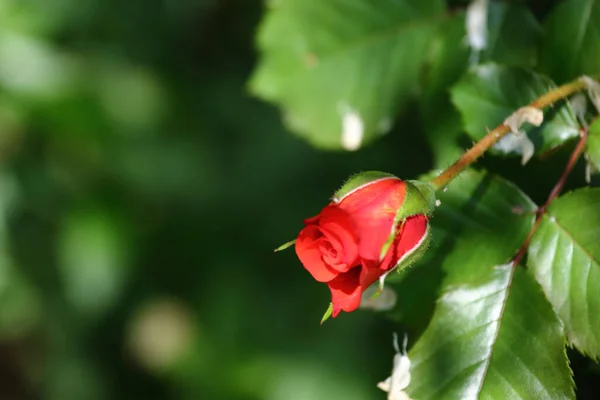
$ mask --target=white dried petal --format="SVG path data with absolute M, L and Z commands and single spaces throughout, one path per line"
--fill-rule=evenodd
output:
M 534 153 L 534 144 L 528 137 L 526 134 L 520 132 L 516 134 L 512 132 L 503 137 L 494 145 L 494 149 L 506 153 L 515 153 L 521 155 L 521 162 L 523 166 L 530 160 Z
M 394 346 L 396 353 L 394 357 L 393 368 L 391 376 L 376 385 L 382 390 L 388 393 L 388 400 L 411 400 L 405 391 L 409 384 L 411 379 L 410 374 L 410 367 L 411 363 L 407 353 L 407 338 L 405 335 L 403 342 L 403 347 L 402 352 L 398 349 L 397 336 L 398 335 L 394 334 Z
M 543 121 L 543 112 L 539 109 L 530 106 L 526 106 L 520 108 L 517 110 L 507 118 L 505 119 L 504 124 L 508 126 L 512 132 L 517 133 L 521 133 L 520 129 L 522 125 L 526 122 L 536 126 L 540 126 Z
M 467 8 L 465 21 L 467 34 L 466 39 L 468 45 L 472 50 L 477 51 L 485 49 L 487 45 L 487 24 L 488 0 L 475 0 L 471 2 Z
M 494 147 L 497 150 L 508 153 L 513 152 L 522 155 L 522 164 L 525 165 L 533 155 L 534 151 L 534 144 L 520 128 L 525 122 L 539 127 L 543 121 L 543 112 L 535 107 L 525 106 L 517 110 L 504 120 L 504 125 L 508 126 L 511 132 L 503 137 Z

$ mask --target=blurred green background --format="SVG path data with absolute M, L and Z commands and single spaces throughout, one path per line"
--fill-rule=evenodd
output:
M 262 0 L 0 0 L 0 399 L 98 400 L 103 399 L 309 400 L 361 400 L 386 398 L 375 384 L 388 376 L 393 362 L 392 332 L 403 334 L 406 328 L 363 310 L 318 325 L 330 299 L 327 287 L 312 280 L 291 251 L 274 254 L 273 249 L 296 236 L 305 218 L 315 215 L 345 178 L 360 170 L 382 170 L 412 179 L 433 166 L 432 154 L 414 103 L 399 111 L 394 130 L 377 143 L 353 153 L 324 152 L 313 148 L 284 129 L 277 109 L 250 96 L 245 85 L 256 62 L 253 40 L 263 9 Z M 484 163 L 492 169 L 501 169 L 537 201 L 543 201 L 570 154 L 566 150 L 548 161 L 533 160 L 525 172 L 517 161 L 487 157 Z M 598 377 L 584 358 L 571 352 L 580 389 Z M 583 184 L 581 165 L 571 185 Z
M 263 8 L 261 0 L 0 0 L 0 391 L 0 399 L 184 399 L 355 400 L 385 397 L 375 386 L 388 375 L 393 361 L 392 332 L 399 328 L 370 313 L 361 311 L 318 325 L 329 300 L 328 288 L 313 281 L 292 252 L 274 254 L 272 249 L 295 237 L 304 219 L 317 213 L 348 174 L 377 168 L 411 178 L 430 168 L 430 155 L 422 135 L 406 121 L 403 135 L 393 134 L 357 153 L 326 153 L 315 149 L 283 130 L 278 110 L 248 96 L 245 84 L 256 61 L 253 39 Z

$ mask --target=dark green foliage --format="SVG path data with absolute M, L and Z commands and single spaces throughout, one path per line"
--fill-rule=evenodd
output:
M 591 185 L 582 178 L 598 171 L 600 84 L 590 81 L 582 93 L 590 98 L 563 99 L 545 110 L 543 119 L 531 118 L 513 128 L 525 131 L 534 148 L 534 157 L 527 165 L 517 167 L 513 157 L 527 151 L 506 141 L 492 149 L 485 162 L 488 168 L 469 169 L 438 195 L 440 202 L 432 217 L 432 244 L 424 259 L 389 281 L 399 299 L 388 315 L 417 341 L 409 352 L 411 381 L 405 393 L 417 399 L 575 398 L 575 387 L 564 346 L 571 345 L 595 359 L 600 354 L 599 294 L 600 202 L 595 189 L 582 188 L 559 197 L 554 192 L 550 206 L 539 213 L 539 224 L 534 225 L 538 208 L 529 198 L 546 199 L 559 179 L 576 140 L 591 125 L 585 154 L 590 166 L 577 164 L 565 189 Z M 303 1 L 283 0 L 270 2 L 257 37 L 260 59 L 250 82 L 253 93 L 279 106 L 287 127 L 318 148 L 356 150 L 374 141 L 387 127 L 379 124 L 395 115 L 396 134 L 409 144 L 416 114 L 420 117 L 418 131 L 426 137 L 433 156 L 430 178 L 459 157 L 472 141 L 477 141 L 520 109 L 562 84 L 583 74 L 600 76 L 600 6 L 595 0 L 569 0 L 561 2 L 491 2 L 485 6 L 486 44 L 481 52 L 467 48 L 466 38 L 470 17 L 466 2 L 449 2 L 444 13 L 439 2 L 402 0 L 377 4 L 364 0 Z M 413 155 L 399 146 L 396 157 L 400 163 Z M 414 101 L 413 110 L 403 113 L 405 103 Z M 520 189 L 510 181 L 520 181 Z

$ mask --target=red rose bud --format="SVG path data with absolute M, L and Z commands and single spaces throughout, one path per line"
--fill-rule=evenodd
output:
M 317 281 L 327 283 L 332 295 L 332 304 L 325 317 L 329 316 L 330 311 L 334 318 L 341 310 L 349 312 L 358 308 L 364 291 L 372 284 L 394 269 L 402 270 L 421 256 L 428 244 L 428 217 L 434 209 L 435 195 L 430 186 L 420 182 L 403 181 L 392 175 L 376 172 L 367 172 L 353 176 L 335 195 L 331 203 L 321 210 L 318 215 L 304 221 L 305 225 L 295 242 L 296 253 L 305 267 Z

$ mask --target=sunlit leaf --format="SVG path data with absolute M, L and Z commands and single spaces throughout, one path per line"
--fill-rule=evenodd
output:
M 399 108 L 417 82 L 423 59 L 437 23 L 445 18 L 442 0 L 387 0 L 375 2 L 367 0 L 285 0 L 271 2 L 258 35 L 258 46 L 261 52 L 260 63 L 251 80 L 251 90 L 257 95 L 281 106 L 287 125 L 315 145 L 326 148 L 353 150 L 387 132 Z
M 572 344 L 582 352 L 595 358 L 600 357 L 600 271 L 600 189 L 581 189 L 567 194 L 554 201 L 543 216 L 541 223 L 529 246 L 528 267 L 543 288 L 546 295 L 566 325 L 567 337 Z
M 514 268 L 512 264 L 493 266 L 493 258 L 486 256 L 486 250 L 469 251 L 466 247 L 464 252 L 455 252 L 446 265 L 452 269 L 444 283 L 443 292 L 430 325 L 411 351 L 411 383 L 408 391 L 413 399 L 531 399 L 536 398 L 559 399 L 575 399 L 572 379 L 564 347 L 565 343 L 561 324 L 536 282 L 519 267 Z
M 521 246 L 534 221 L 536 205 L 514 185 L 490 174 L 468 171 L 449 186 L 448 190 L 440 194 L 441 203 L 433 222 L 442 241 L 439 247 L 431 249 L 445 273 L 433 317 L 428 327 L 410 352 L 411 364 L 411 383 L 408 389 L 411 398 L 421 399 L 459 398 L 463 399 L 494 398 L 573 398 L 571 375 L 564 350 L 564 338 L 560 322 L 535 282 L 519 268 L 515 270 L 509 262 Z

